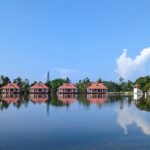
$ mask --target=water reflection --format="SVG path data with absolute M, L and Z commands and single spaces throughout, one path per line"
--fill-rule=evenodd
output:
M 43 144 L 45 149 L 63 150 L 72 149 L 80 149 L 85 150 L 90 149 L 136 149 L 141 150 L 144 144 L 150 146 L 149 140 L 150 136 L 150 112 L 146 112 L 150 110 L 150 99 L 141 99 L 138 101 L 134 101 L 133 97 L 125 97 L 114 95 L 112 96 L 95 94 L 70 95 L 26 95 L 22 96 L 16 95 L 12 98 L 19 97 L 18 103 L 13 103 L 14 101 L 7 101 L 4 99 L 12 96 L 3 95 L 0 104 L 0 118 L 1 122 L 0 135 L 0 142 L 4 149 L 24 150 L 25 140 L 28 145 L 25 149 L 43 149 Z M 120 142 L 123 146 L 120 148 Z M 128 142 L 130 138 L 132 141 Z M 141 142 L 138 142 L 140 138 Z M 10 146 L 7 148 L 8 144 Z M 126 134 L 125 136 L 122 134 Z
M 29 98 L 33 103 L 46 103 L 48 101 L 49 97 L 49 95 L 47 94 L 31 94 L 30 93 Z
M 135 103 L 137 108 L 141 110 L 148 111 L 150 111 L 150 96 L 147 96 L 146 100 L 143 96 L 139 101 L 135 101 L 137 102 Z
M 20 101 L 21 97 L 19 94 L 2 94 L 0 100 L 1 100 L 0 103 L 0 108 L 1 110 L 6 109 L 8 109 L 11 104 L 13 104 L 14 107 L 19 108 L 20 108 L 21 100 Z
M 87 101 L 92 104 L 100 104 L 100 105 L 104 104 L 107 100 L 107 94 L 87 94 Z
M 150 122 L 145 116 L 145 112 L 142 112 L 137 109 L 134 109 L 133 106 L 131 107 L 128 106 L 127 103 L 123 103 L 123 109 L 121 109 L 117 111 L 118 113 L 117 121 L 121 128 L 123 128 L 124 132 L 124 134 L 128 134 L 128 128 L 132 125 L 138 126 L 137 127 L 141 130 L 143 134 L 148 135 L 150 135 Z M 134 108 L 135 106 L 135 105 L 139 107 L 139 105 L 143 107 L 143 100 L 142 100 L 135 102 Z M 150 110 L 150 107 L 149 108 Z
M 74 103 L 77 99 L 77 94 L 58 94 L 58 99 L 64 103 L 62 104 L 69 104 Z
M 7 107 L 11 104 L 16 107 L 19 108 L 22 106 L 28 107 L 28 106 L 32 104 L 30 102 L 34 103 L 38 103 L 40 104 L 44 103 L 48 106 L 63 107 L 63 106 L 70 107 L 71 105 L 72 104 L 77 103 L 83 105 L 84 107 L 88 107 L 91 105 L 95 104 L 101 107 L 102 105 L 106 103 L 109 104 L 114 104 L 112 105 L 119 103 L 119 106 L 122 111 L 125 106 L 124 107 L 124 103 L 128 104 L 128 108 L 130 106 L 132 102 L 133 102 L 136 107 L 141 110 L 150 111 L 150 96 L 147 96 L 147 99 L 141 98 L 137 101 L 131 101 L 134 99 L 131 97 L 113 96 L 109 96 L 105 94 L 85 94 L 81 95 L 73 94 L 65 94 L 53 95 L 51 96 L 47 94 L 34 94 L 26 95 L 22 96 L 18 94 L 2 94 L 0 100 L 1 107 L 2 106 L 6 106 L 7 110 L 9 107 Z M 127 99 L 127 102 L 123 102 L 126 101 Z
M 144 93 L 140 93 L 138 94 L 134 94 L 134 100 L 140 100 L 142 98 L 143 94 Z
M 17 103 L 19 101 L 20 97 L 20 95 L 18 94 L 2 94 L 1 96 L 1 100 L 6 102 L 9 103 Z

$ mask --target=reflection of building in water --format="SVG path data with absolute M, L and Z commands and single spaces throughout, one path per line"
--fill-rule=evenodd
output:
M 29 93 L 32 94 L 48 94 L 49 93 L 49 89 L 48 86 L 47 86 L 44 84 L 40 82 L 40 83 L 35 84 L 29 88 Z
M 63 85 L 58 88 L 58 93 L 61 94 L 74 94 L 78 92 L 77 88 L 74 84 L 70 83 L 64 83 Z
M 77 94 L 58 94 L 58 99 L 64 103 L 62 104 L 69 104 L 74 102 L 77 98 Z
M 107 93 L 108 92 L 108 88 L 102 83 L 91 83 L 91 84 L 87 89 L 87 93 Z
M 43 103 L 48 101 L 48 94 L 30 94 L 29 97 L 30 98 L 32 102 L 37 103 Z
M 142 94 L 138 93 L 140 94 L 134 94 L 134 100 L 138 100 L 142 98 L 143 94 L 141 93 Z
M 16 94 L 20 93 L 20 87 L 15 83 L 8 83 L 8 84 L 2 87 L 1 89 L 2 91 L 1 92 L 5 94 Z
M 20 95 L 18 94 L 2 94 L 1 96 L 1 100 L 6 102 L 9 103 L 17 103 L 19 101 L 20 97 Z
M 107 94 L 87 94 L 87 101 L 91 102 L 89 103 L 103 104 L 107 101 Z

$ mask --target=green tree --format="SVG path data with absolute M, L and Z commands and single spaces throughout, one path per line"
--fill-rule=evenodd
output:
M 120 77 L 119 79 L 120 83 L 123 83 L 124 80 L 123 77 Z
M 112 81 L 103 81 L 103 82 L 107 88 L 108 88 L 109 92 L 121 92 L 121 86 L 118 84 Z
M 150 81 L 150 76 L 145 76 L 143 77 L 139 77 L 135 82 L 135 84 L 139 84 L 140 85 L 140 89 L 145 92 L 149 90 L 150 89 L 149 85 Z
M 0 78 L 0 86 L 4 86 L 11 82 L 9 78 L 9 77 L 1 75 Z
M 100 78 L 96 81 L 99 83 L 103 82 L 102 81 L 102 79 Z
M 22 88 L 25 94 L 26 93 L 27 95 L 28 91 L 29 87 L 30 87 L 29 81 L 30 80 L 26 79 L 22 82 Z
M 68 76 L 66 79 L 66 83 L 70 83 L 71 81 Z
M 57 78 L 59 79 L 55 79 L 51 81 L 51 87 L 53 92 L 57 92 L 58 87 L 62 85 L 62 84 L 67 82 L 66 81 L 65 79 Z
M 17 83 L 20 87 L 22 86 L 23 82 L 21 78 L 22 77 L 16 77 L 18 78 L 14 79 L 13 83 Z
M 83 78 L 83 82 L 86 83 L 90 83 L 90 80 L 87 76 L 84 80 Z
M 35 81 L 30 85 L 32 86 L 38 83 L 39 82 Z
M 78 91 L 80 93 L 86 93 L 86 90 L 87 88 L 90 84 L 91 83 L 89 78 L 87 76 L 85 79 L 81 80 L 78 81 L 76 85 L 77 85 Z
M 133 82 L 129 80 L 128 81 L 127 86 L 128 86 L 128 90 L 130 93 L 133 89 Z

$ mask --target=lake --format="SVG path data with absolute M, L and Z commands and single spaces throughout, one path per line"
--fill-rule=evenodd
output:
M 105 150 L 109 149 L 114 150 L 134 150 L 132 149 L 141 150 L 145 150 L 149 149 L 150 145 L 150 99 L 136 101 L 131 97 L 112 96 L 102 95 L 61 95 L 57 96 L 39 95 L 22 96 L 16 95 L 3 95 L 0 102 L 0 150 Z

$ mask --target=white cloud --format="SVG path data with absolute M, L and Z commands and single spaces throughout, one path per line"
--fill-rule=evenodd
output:
M 117 69 L 115 71 L 118 73 L 119 77 L 121 76 L 126 79 L 130 77 L 132 77 L 132 75 L 137 73 L 138 71 L 138 74 L 142 74 L 143 72 L 140 70 L 143 69 L 145 64 L 150 58 L 150 48 L 146 48 L 142 50 L 139 55 L 137 55 L 134 59 L 130 57 L 127 56 L 127 50 L 125 49 L 124 48 L 123 52 L 119 58 L 118 57 L 116 61 L 117 65 Z
M 134 124 L 139 128 L 140 128 L 142 132 L 146 135 L 149 135 L 150 137 L 150 124 L 145 118 L 141 116 L 142 115 L 133 109 L 132 108 L 130 109 L 127 107 L 126 106 L 123 110 L 119 110 L 118 112 L 118 116 L 117 121 L 120 126 L 124 129 L 124 134 L 128 134 L 128 126 Z
M 127 126 L 132 124 L 133 123 L 133 119 L 132 116 L 127 113 L 126 109 L 122 109 L 124 110 L 121 110 L 117 113 L 119 114 L 117 120 L 118 124 L 124 129 L 124 134 L 128 134 L 128 131 Z

